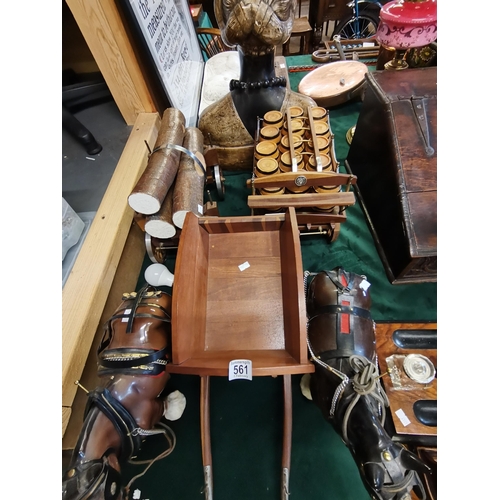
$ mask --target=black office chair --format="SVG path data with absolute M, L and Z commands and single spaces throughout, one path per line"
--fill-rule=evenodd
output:
M 111 94 L 100 72 L 78 74 L 71 69 L 65 69 L 62 74 L 62 123 L 64 128 L 81 143 L 88 155 L 95 155 L 102 151 L 102 147 L 97 141 L 93 135 L 73 114 L 87 107 L 103 103 L 112 99 Z

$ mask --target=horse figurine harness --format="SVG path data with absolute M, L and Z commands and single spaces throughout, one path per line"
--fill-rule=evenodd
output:
M 304 279 L 308 317 L 307 343 L 311 357 L 317 368 L 311 379 L 311 397 L 349 448 L 358 466 L 362 480 L 372 497 L 378 500 L 402 500 L 408 498 L 414 487 L 420 499 L 425 499 L 425 490 L 415 470 L 426 471 L 425 465 L 406 449 L 392 441 L 384 429 L 386 411 L 389 401 L 381 385 L 375 346 L 375 324 L 370 314 L 371 301 L 369 290 L 370 285 L 365 276 L 351 273 L 339 267 L 329 271 L 313 274 L 306 271 Z

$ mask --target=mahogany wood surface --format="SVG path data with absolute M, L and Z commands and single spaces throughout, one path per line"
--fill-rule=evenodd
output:
M 282 468 L 290 469 L 292 440 L 292 398 L 291 377 L 289 374 L 283 376 L 284 388 L 284 412 L 283 435 L 282 467 Z
M 203 344 L 206 320 L 206 312 L 208 261 L 208 233 L 199 229 L 197 216 L 188 212 L 182 231 L 177 254 L 175 272 L 175 284 L 172 295 L 172 366 L 182 363 L 192 356 L 193 351 L 198 350 Z
M 307 359 L 305 300 L 302 279 L 303 274 L 298 227 L 293 207 L 287 213 L 274 216 L 229 217 L 223 218 L 197 217 L 190 212 L 187 216 L 180 240 L 175 272 L 176 285 L 173 290 L 172 337 L 172 364 L 167 367 L 170 372 L 205 375 L 228 376 L 229 361 L 236 359 L 252 359 L 254 376 L 312 372 L 314 367 Z
M 413 412 L 413 404 L 419 400 L 437 400 L 437 376 L 430 383 L 425 385 L 414 383 L 418 387 L 405 390 L 398 390 L 394 386 L 388 373 L 382 377 L 384 388 L 390 402 L 390 410 L 396 432 L 403 435 L 422 435 L 437 436 L 437 427 L 426 426 L 418 421 Z M 376 323 L 376 348 L 381 375 L 387 371 L 387 358 L 394 355 L 420 354 L 429 358 L 437 369 L 437 349 L 402 349 L 393 342 L 393 333 L 397 330 L 437 330 L 437 323 Z M 405 427 L 395 412 L 402 408 L 411 423 Z
M 351 206 L 355 204 L 355 197 L 353 192 L 342 193 L 304 193 L 298 194 L 268 195 L 252 195 L 248 196 L 248 206 L 251 208 L 266 208 L 297 207 L 318 207 L 345 206 Z
M 301 226 L 324 224 L 327 225 L 331 223 L 342 223 L 346 221 L 346 215 L 326 213 L 314 213 L 309 211 L 307 212 L 297 212 L 297 221 L 300 227 Z
M 246 183 L 247 187 L 264 188 L 280 187 L 291 188 L 296 187 L 295 180 L 298 176 L 304 176 L 307 180 L 307 185 L 314 186 L 338 186 L 345 185 L 349 183 L 353 185 L 357 183 L 357 177 L 349 174 L 338 173 L 326 171 L 319 172 L 300 170 L 297 172 L 290 172 L 282 173 L 260 178 L 248 179 Z
M 285 223 L 280 233 L 281 253 L 281 272 L 283 288 L 282 300 L 284 312 L 285 348 L 292 356 L 303 364 L 308 364 L 308 356 L 306 344 L 306 324 L 304 320 L 307 316 L 303 280 L 303 270 L 298 226 L 294 209 L 292 208 L 285 213 Z
M 210 376 L 201 376 L 200 395 L 200 408 L 201 432 L 202 462 L 204 466 L 211 466 L 212 464 L 211 444 L 210 425 Z
M 167 366 L 167 370 L 171 373 L 222 376 L 227 377 L 229 362 L 236 359 L 252 359 L 252 376 L 276 376 L 286 374 L 314 373 L 314 365 L 310 363 L 302 364 L 293 358 L 287 351 L 282 349 L 274 350 L 264 350 L 254 349 L 252 350 L 211 351 L 207 351 L 200 353 L 194 353 L 192 357 L 182 363 L 177 365 L 173 363 Z

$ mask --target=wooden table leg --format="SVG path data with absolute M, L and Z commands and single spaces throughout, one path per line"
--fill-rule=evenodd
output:
M 291 458 L 292 432 L 292 402 L 291 379 L 291 375 L 288 374 L 283 375 L 284 385 L 284 422 L 282 464 L 282 479 L 281 500 L 288 500 L 289 496 L 289 478 Z
M 204 469 L 205 495 L 205 500 L 213 500 L 213 494 L 212 461 L 211 447 L 210 430 L 210 376 L 201 376 L 200 401 L 201 436 L 202 456 L 202 461 Z

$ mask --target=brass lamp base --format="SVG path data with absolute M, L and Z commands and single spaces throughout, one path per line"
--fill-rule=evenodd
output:
M 349 145 L 353 142 L 352 141 L 355 131 L 356 127 L 354 124 L 347 132 L 346 135 L 346 140 Z
M 394 57 L 391 61 L 387 62 L 384 66 L 385 69 L 390 70 L 403 70 L 408 68 L 409 67 L 408 63 L 404 60 L 404 55 L 405 57 L 406 50 L 401 50 L 397 49 Z

